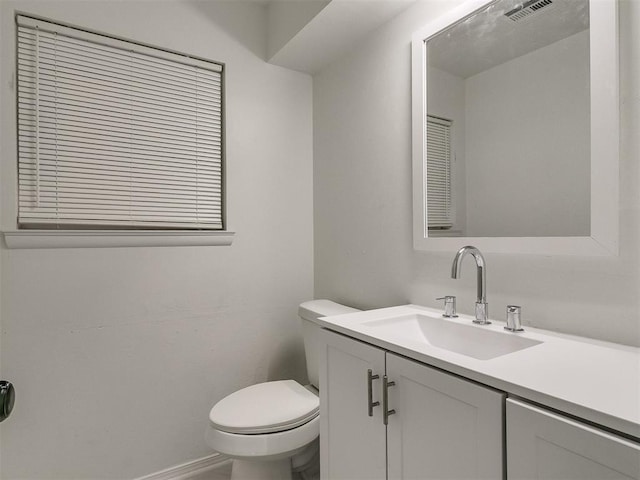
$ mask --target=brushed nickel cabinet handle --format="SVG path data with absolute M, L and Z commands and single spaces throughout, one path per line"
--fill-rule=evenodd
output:
M 378 374 L 374 375 L 372 369 L 368 369 L 367 374 L 367 383 L 368 393 L 367 402 L 368 416 L 373 417 L 373 408 L 380 405 L 380 401 L 373 402 L 373 390 L 372 381 L 380 378 Z
M 383 388 L 382 392 L 383 394 L 383 421 L 384 425 L 388 425 L 388 417 L 396 413 L 395 409 L 388 409 L 388 388 L 396 385 L 395 381 L 388 381 L 388 376 L 384 375 L 382 380 L 383 384 L 382 386 Z

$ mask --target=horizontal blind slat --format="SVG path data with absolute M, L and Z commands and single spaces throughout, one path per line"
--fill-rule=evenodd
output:
M 107 107 L 126 112 L 130 116 L 133 112 L 152 113 L 163 115 L 167 114 L 179 117 L 184 117 L 193 122 L 196 114 L 204 116 L 210 115 L 215 118 L 220 114 L 220 106 L 207 107 L 202 105 L 189 105 L 185 102 L 181 103 L 167 101 L 162 102 L 151 97 L 142 102 L 139 97 L 115 95 L 94 94 L 77 90 L 69 91 L 61 86 L 57 88 L 49 88 L 45 85 L 40 90 L 40 98 L 44 105 L 49 101 L 53 106 L 57 103 L 91 105 L 102 107 Z
M 59 164 L 70 166 L 84 167 L 89 168 L 99 168 L 111 170 L 123 170 L 126 168 L 133 168 L 142 172 L 150 171 L 150 173 L 157 172 L 173 173 L 177 175 L 188 175 L 198 173 L 219 177 L 221 168 L 213 164 L 200 165 L 196 168 L 191 165 L 186 167 L 180 165 L 164 164 L 156 164 L 149 162 L 136 161 L 133 167 L 130 159 L 109 159 L 101 158 L 92 160 L 84 157 L 69 157 L 58 154 L 57 156 L 41 157 L 39 161 L 41 165 L 55 166 Z M 27 167 L 35 165 L 35 162 L 26 160 L 19 163 L 19 166 Z
M 168 197 L 176 197 L 190 195 L 195 191 L 191 188 L 187 188 L 174 185 L 170 188 L 158 189 L 152 185 L 146 184 L 141 184 L 135 185 L 136 191 L 134 195 L 130 195 L 130 185 L 106 184 L 92 183 L 80 181 L 74 181 L 74 179 L 60 179 L 56 181 L 49 181 L 45 179 L 42 182 L 42 188 L 46 190 L 47 186 L 51 189 L 61 192 L 74 189 L 78 191 L 85 191 L 88 189 L 92 191 L 100 191 L 110 194 L 114 192 L 115 195 L 143 196 L 146 194 L 166 195 Z M 35 180 L 26 177 L 23 179 L 26 187 L 20 191 L 27 193 L 32 194 L 36 187 Z M 221 198 L 221 189 L 212 189 L 205 195 L 208 197 Z
M 91 108 L 80 105 L 76 105 L 71 108 L 67 105 L 56 105 L 52 108 L 46 105 L 40 108 L 44 114 L 56 114 L 62 118 L 76 117 L 85 119 L 89 122 L 93 121 L 97 118 L 101 118 L 116 125 L 121 124 L 127 117 L 119 112 L 110 111 L 105 108 Z M 193 124 L 182 119 L 167 115 L 161 116 L 146 114 L 136 112 L 131 114 L 132 128 L 139 128 L 140 125 L 149 125 L 169 128 L 174 124 L 177 131 L 185 131 L 193 128 Z M 221 119 L 208 119 L 199 119 L 198 126 L 206 132 L 210 131 L 221 132 Z M 26 98 L 22 97 L 19 100 L 20 117 L 25 119 L 31 117 L 35 119 L 35 113 L 33 107 L 25 102 Z
M 197 71 L 198 67 L 189 67 L 181 66 L 177 68 L 169 61 L 150 60 L 136 53 L 108 47 L 104 48 L 100 47 L 96 44 L 83 44 L 71 41 L 64 37 L 55 37 L 42 32 L 40 40 L 40 48 L 44 54 L 52 54 L 66 61 L 84 60 L 83 64 L 105 64 L 118 66 L 122 69 L 130 68 L 136 70 L 156 73 L 155 78 L 172 80 L 189 79 L 193 71 Z M 24 46 L 29 45 L 29 38 L 25 37 Z M 218 74 L 213 74 L 217 77 L 210 77 L 211 81 L 217 79 Z
M 138 121 L 147 121 L 147 119 L 158 120 L 174 121 L 187 126 L 193 126 L 194 123 L 192 114 L 187 115 L 180 112 L 167 110 L 163 111 L 139 107 L 136 111 L 127 110 L 123 108 L 116 108 L 110 105 L 106 102 L 89 105 L 75 100 L 68 100 L 64 105 L 66 110 L 88 113 L 98 113 L 107 112 L 112 116 L 123 122 L 129 121 L 135 123 Z M 214 127 L 220 123 L 219 114 L 214 117 L 209 118 L 204 116 L 198 120 L 198 126 L 206 129 L 208 124 Z M 47 103 L 47 99 L 45 96 L 41 109 L 50 113 L 55 113 L 57 105 Z M 21 97 L 19 103 L 19 108 L 28 99 Z
M 25 36 L 33 35 L 37 28 L 42 35 L 52 35 L 63 41 L 77 42 L 82 45 L 88 45 L 96 48 L 117 49 L 126 53 L 132 51 L 142 54 L 149 60 L 170 61 L 180 66 L 198 67 L 208 72 L 217 73 L 222 72 L 222 65 L 212 62 L 195 58 L 191 56 L 152 47 L 148 47 L 140 44 L 82 30 L 82 31 L 50 22 L 33 19 L 19 14 L 17 18 L 19 26 L 18 31 Z
M 108 228 L 113 227 L 117 228 L 142 229 L 173 229 L 188 230 L 211 229 L 215 230 L 224 228 L 220 219 L 209 222 L 198 221 L 177 223 L 179 222 L 167 222 L 155 221 L 151 222 L 126 220 L 124 221 L 115 221 L 111 218 L 108 223 L 104 220 L 89 220 L 75 219 L 72 221 L 67 220 L 61 221 L 56 219 L 33 217 L 25 220 L 19 221 L 19 226 L 26 226 L 41 225 L 45 226 L 49 225 L 53 228 L 61 226 L 69 228 L 69 226 L 90 226 L 94 228 Z
M 219 205 L 219 200 L 213 199 L 206 201 L 199 198 L 192 199 L 148 197 L 138 197 L 130 198 L 124 195 L 119 196 L 113 195 L 103 195 L 95 194 L 90 196 L 86 195 L 61 194 L 56 191 L 42 191 L 41 194 L 42 199 L 41 204 L 47 204 L 47 202 L 74 203 L 79 203 L 85 205 L 97 204 L 106 205 L 148 205 L 185 208 L 216 209 Z M 21 195 L 20 202 L 27 204 L 33 205 L 33 199 L 28 195 Z
M 125 79 L 147 85 L 177 85 L 187 82 L 192 85 L 196 82 L 204 88 L 220 90 L 221 86 L 221 75 L 216 73 L 212 76 L 204 75 L 202 70 L 197 69 L 193 70 L 181 77 L 164 75 L 149 76 L 144 73 L 152 72 L 160 74 L 164 72 L 145 69 L 130 63 L 126 65 L 121 65 L 119 69 L 114 69 L 114 63 L 99 57 L 88 57 L 84 60 L 77 55 L 67 54 L 63 51 L 49 50 L 40 44 L 39 53 L 41 52 L 41 58 L 40 67 L 51 70 L 56 70 L 62 67 L 67 68 L 73 71 L 81 72 L 85 75 L 98 80 L 103 77 L 94 74 L 97 70 L 112 80 Z M 35 46 L 25 48 L 19 45 L 18 52 L 18 63 L 24 70 L 26 74 L 35 70 L 34 60 Z
M 160 139 L 164 139 L 168 141 L 167 143 L 183 143 L 188 144 L 196 141 L 200 144 L 206 146 L 206 145 L 219 146 L 221 134 L 200 134 L 197 130 L 178 134 L 170 132 L 163 132 L 116 125 L 111 126 L 91 123 L 84 123 L 76 121 L 69 121 L 62 119 L 57 120 L 46 117 L 41 117 L 39 121 L 41 130 L 48 129 L 53 132 L 76 133 L 84 133 L 103 136 L 111 136 L 123 138 L 125 134 L 134 138 Z M 24 129 L 35 129 L 35 124 L 29 120 L 22 123 Z
M 221 153 L 220 147 L 203 147 L 198 150 L 189 150 L 175 145 L 170 148 L 159 146 L 155 148 L 147 142 L 127 143 L 109 142 L 75 136 L 60 135 L 56 140 L 55 135 L 44 133 L 41 138 L 41 142 L 40 149 L 44 151 L 49 150 L 54 152 L 69 151 L 81 152 L 84 151 L 103 151 L 118 154 L 126 155 L 130 158 L 136 158 L 137 155 L 144 156 L 153 156 L 170 158 L 173 156 L 184 159 L 194 160 L 198 157 L 204 159 L 208 158 L 215 159 L 219 157 Z M 21 137 L 18 139 L 24 144 L 25 148 L 29 148 L 29 142 L 34 143 L 32 139 Z
M 185 166 L 190 165 L 196 160 L 206 166 L 221 166 L 221 152 L 214 152 L 214 154 L 208 156 L 198 155 L 170 155 L 163 152 L 142 150 L 130 151 L 122 148 L 119 152 L 115 149 L 101 148 L 99 146 L 81 145 L 65 146 L 64 150 L 61 146 L 44 144 L 41 148 L 40 155 L 46 158 L 47 156 L 54 157 L 57 155 L 78 158 L 81 156 L 87 158 L 108 158 L 120 160 L 138 160 L 141 162 L 159 162 L 160 164 L 168 162 L 174 162 Z M 25 158 L 19 162 L 29 162 L 29 155 L 35 156 L 35 146 L 33 141 L 27 141 L 21 138 L 19 142 L 19 154 Z
M 221 185 L 217 174 L 200 175 L 199 172 L 187 173 L 165 173 L 154 171 L 135 169 L 133 168 L 129 170 L 124 169 L 120 170 L 89 166 L 82 166 L 54 165 L 40 164 L 40 179 L 45 180 L 49 177 L 53 179 L 74 178 L 98 179 L 120 181 L 148 181 L 157 185 L 191 185 L 195 188 L 210 185 Z M 31 168 L 24 166 L 19 170 L 28 175 L 30 170 L 35 175 L 36 168 Z
M 118 201 L 121 199 L 138 199 L 142 201 L 174 203 L 192 203 L 202 202 L 206 204 L 220 205 L 220 195 L 214 195 L 213 193 L 203 194 L 194 194 L 192 190 L 183 192 L 162 192 L 139 190 L 133 195 L 126 189 L 118 190 L 113 187 L 106 189 L 101 189 L 97 188 L 89 189 L 85 186 L 78 186 L 76 187 L 53 182 L 45 183 L 41 188 L 40 194 L 46 197 L 57 196 L 64 198 L 86 199 L 88 202 L 95 198 L 100 199 L 107 199 L 112 198 Z M 26 200 L 32 199 L 29 187 L 35 186 L 27 180 L 27 187 L 21 194 L 20 198 Z
M 81 202 L 81 203 L 74 202 L 74 199 L 69 199 L 45 198 L 37 209 L 32 210 L 33 214 L 39 211 L 49 211 L 53 208 L 62 211 L 71 212 L 94 211 L 116 212 L 118 213 L 129 212 L 130 215 L 149 213 L 156 213 L 165 211 L 173 215 L 192 215 L 196 212 L 199 214 L 209 216 L 215 216 L 218 206 L 214 204 L 198 204 L 154 203 L 134 202 L 128 203 L 124 202 L 118 203 L 113 203 L 105 201 L 94 201 L 90 203 Z M 26 207 L 33 207 L 33 201 L 20 201 Z
M 40 128 L 40 138 L 43 143 L 49 141 L 60 149 L 64 149 L 64 145 L 87 144 L 98 146 L 117 147 L 123 149 L 160 151 L 173 153 L 177 155 L 184 154 L 200 155 L 205 156 L 214 155 L 221 150 L 217 142 L 208 143 L 192 141 L 167 142 L 158 140 L 157 137 L 150 137 L 146 135 L 126 135 L 103 132 L 94 133 L 81 130 L 60 130 Z
M 196 216 L 191 212 L 185 212 L 173 211 L 169 212 L 146 210 L 138 212 L 134 210 L 123 208 L 122 210 L 112 209 L 86 208 L 65 208 L 59 205 L 55 205 L 47 209 L 41 208 L 35 211 L 28 213 L 32 216 L 51 216 L 70 218 L 93 218 L 97 215 L 101 218 L 128 219 L 145 219 L 148 221 L 154 219 L 161 221 L 178 220 L 187 221 Z M 216 218 L 216 215 L 204 215 L 205 218 Z
M 40 152 L 40 161 L 47 163 L 54 163 L 57 161 L 63 161 L 71 163 L 103 164 L 107 165 L 112 164 L 118 165 L 131 163 L 131 157 L 124 155 L 110 155 L 92 151 L 80 152 L 80 153 L 68 151 L 55 151 L 50 152 L 45 150 Z M 180 171 L 193 169 L 193 162 L 189 160 L 182 160 L 176 157 L 159 157 L 136 155 L 135 162 L 140 168 L 163 169 Z M 215 157 L 209 157 L 207 158 L 200 158 L 197 169 L 203 169 L 203 172 L 214 171 L 217 175 L 221 175 L 221 163 L 219 158 Z M 35 165 L 35 160 L 34 149 L 32 145 L 25 145 L 21 144 L 19 152 L 20 156 L 19 165 Z
M 28 224 L 39 223 L 65 225 L 72 224 L 101 225 L 118 227 L 116 226 L 141 225 L 156 226 L 156 227 L 173 225 L 177 227 L 185 225 L 200 225 L 204 228 L 208 225 L 219 225 L 221 221 L 220 218 L 206 217 L 202 219 L 190 219 L 182 217 L 167 216 L 166 218 L 150 215 L 144 215 L 137 217 L 129 217 L 125 215 L 106 215 L 101 212 L 84 212 L 81 214 L 67 214 L 55 216 L 53 214 L 45 215 L 31 215 L 23 217 L 27 221 L 31 219 L 30 223 L 23 221 L 22 224 Z
M 209 131 L 202 132 L 199 123 L 193 125 L 192 129 L 174 132 L 155 128 L 132 122 L 126 123 L 82 121 L 64 116 L 55 117 L 45 112 L 40 115 L 39 128 L 54 131 L 64 131 L 73 134 L 83 133 L 83 132 L 103 135 L 105 132 L 113 134 L 131 134 L 141 138 L 146 137 L 151 138 L 166 139 L 169 143 L 204 141 L 216 145 L 220 145 L 221 133 L 217 129 Z M 21 118 L 23 127 L 35 130 L 35 119 Z
M 139 187 L 140 188 L 146 187 L 155 191 L 168 190 L 174 189 L 191 190 L 202 187 L 211 189 L 213 191 L 220 188 L 221 183 L 217 181 L 199 181 L 197 185 L 193 182 L 176 179 L 166 179 L 162 181 L 157 179 L 150 179 L 146 177 L 130 177 L 114 175 L 106 175 L 68 172 L 62 172 L 61 174 L 48 177 L 46 174 L 40 173 L 40 182 L 44 182 L 49 181 L 62 183 L 66 181 L 80 183 L 84 182 L 87 185 L 109 185 L 133 188 Z

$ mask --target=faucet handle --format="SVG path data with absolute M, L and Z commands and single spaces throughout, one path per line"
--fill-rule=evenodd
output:
M 505 329 L 512 332 L 520 332 L 524 331 L 521 325 L 521 307 L 514 305 L 507 305 L 507 319 Z
M 444 312 L 442 316 L 446 318 L 457 318 L 458 316 L 456 313 L 456 296 L 445 296 L 443 297 L 436 298 L 436 300 L 444 300 Z

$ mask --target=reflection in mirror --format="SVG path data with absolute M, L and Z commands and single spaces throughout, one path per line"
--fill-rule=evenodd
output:
M 479 12 L 428 38 L 426 42 L 426 94 L 427 208 L 428 236 L 497 237 L 589 237 L 591 230 L 591 163 L 589 0 L 498 0 Z

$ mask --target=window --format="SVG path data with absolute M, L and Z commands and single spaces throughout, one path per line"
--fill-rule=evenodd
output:
M 448 229 L 452 227 L 451 196 L 451 121 L 432 116 L 427 116 L 426 135 L 427 151 L 427 217 L 429 229 Z
M 109 229 L 220 230 L 224 229 L 223 158 L 223 65 L 23 16 L 17 16 L 18 76 L 18 228 Z

